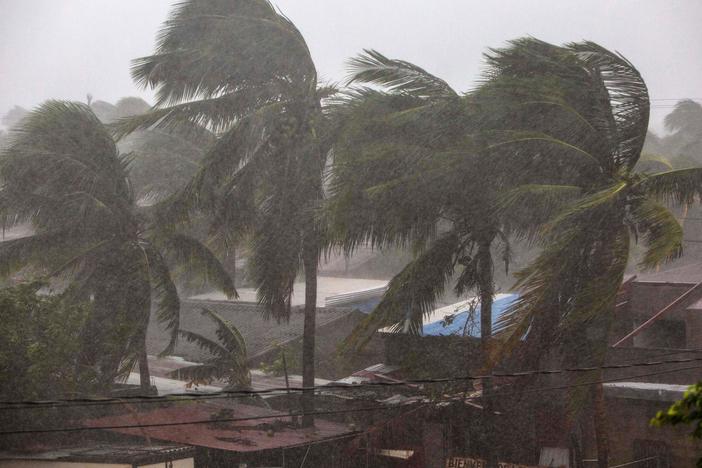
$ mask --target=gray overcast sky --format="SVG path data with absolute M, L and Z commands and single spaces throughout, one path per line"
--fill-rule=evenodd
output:
M 672 101 L 660 100 L 685 97 L 702 98 L 702 0 L 278 0 L 275 4 L 296 23 L 307 39 L 322 77 L 333 82 L 344 78 L 344 61 L 364 48 L 374 48 L 392 57 L 411 61 L 442 77 L 460 90 L 468 90 L 478 77 L 482 65 L 481 54 L 488 47 L 502 46 L 507 39 L 528 35 L 556 43 L 589 39 L 621 52 L 639 68 L 647 81 L 653 101 L 652 127 L 660 132 L 662 119 Z M 152 93 L 136 88 L 129 75 L 130 60 L 152 52 L 156 33 L 169 11 L 172 0 L 0 0 L 0 116 L 15 104 L 29 108 L 48 98 L 83 100 L 89 91 L 97 99 L 113 102 L 122 96 L 137 95 L 149 100 Z

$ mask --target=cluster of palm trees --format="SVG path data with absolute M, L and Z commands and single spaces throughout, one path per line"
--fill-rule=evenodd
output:
M 486 369 L 523 337 L 537 358 L 562 343 L 565 361 L 599 363 L 619 286 L 629 259 L 632 238 L 644 244 L 641 266 L 650 268 L 681 254 L 682 230 L 667 205 L 692 203 L 701 194 L 702 170 L 694 168 L 652 174 L 635 171 L 648 129 L 649 101 L 646 86 L 637 69 L 621 56 L 589 41 L 558 46 L 527 37 L 486 53 L 485 75 L 473 91 L 463 93 L 416 65 L 368 50 L 349 62 L 350 77 L 345 88 L 321 85 L 306 41 L 294 24 L 266 0 L 190 0 L 178 4 L 160 32 L 155 55 L 136 60 L 131 73 L 138 84 L 156 89 L 156 105 L 147 113 L 121 120 L 107 129 L 85 105 L 50 101 L 31 113 L 19 127 L 2 160 L 0 206 L 6 226 L 30 220 L 36 229 L 31 237 L 0 244 L 0 266 L 5 275 L 24 265 L 36 265 L 45 274 L 64 279 L 70 299 L 92 301 L 94 308 L 81 365 L 99 366 L 108 380 L 124 366 L 145 358 L 144 338 L 153 296 L 158 317 L 177 337 L 179 301 L 170 272 L 179 263 L 196 270 L 228 294 L 236 294 L 230 277 L 205 245 L 181 233 L 194 215 L 208 221 L 209 234 L 228 254 L 236 246 L 246 246 L 250 277 L 270 318 L 287 320 L 293 283 L 302 271 L 305 279 L 303 387 L 313 388 L 317 266 L 324 249 L 339 248 L 350 254 L 360 245 L 411 247 L 417 255 L 392 281 L 382 301 L 352 337 L 351 344 L 360 345 L 380 327 L 391 326 L 408 333 L 421 333 L 422 318 L 449 284 L 461 295 L 474 290 L 480 298 L 483 354 Z M 162 129 L 210 139 L 193 180 L 164 200 L 147 208 L 137 205 L 129 180 L 129 157 L 118 153 L 113 140 L 142 129 Z M 519 299 L 493 331 L 491 310 L 495 263 L 510 264 L 510 241 L 525 238 L 541 248 L 536 261 L 518 274 Z M 218 322 L 231 347 L 204 344 L 228 359 L 205 364 L 235 385 L 245 385 L 245 362 L 230 351 L 244 348 L 235 332 Z M 313 424 L 311 390 L 303 394 L 304 425 Z M 483 386 L 487 406 L 491 387 L 488 379 Z M 182 332 L 184 337 L 201 343 L 201 338 Z M 205 367 L 192 373 L 203 379 Z M 607 463 L 603 444 L 600 459 Z

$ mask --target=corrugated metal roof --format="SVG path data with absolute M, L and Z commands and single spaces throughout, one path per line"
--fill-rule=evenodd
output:
M 667 402 L 677 401 L 682 398 L 688 386 L 684 385 L 666 384 L 646 382 L 613 382 L 603 384 L 605 395 L 610 397 Z
M 279 448 L 299 446 L 345 435 L 350 435 L 355 432 L 342 425 L 317 418 L 313 428 L 298 428 L 292 426 L 289 415 L 265 408 L 241 404 L 232 404 L 228 405 L 202 402 L 193 402 L 148 411 L 111 416 L 85 421 L 84 426 L 92 428 L 116 426 L 170 424 L 166 426 L 158 426 L 115 429 L 109 429 L 114 432 L 195 446 L 206 447 L 236 452 L 254 452 Z M 238 419 L 230 422 L 193 423 L 211 419 Z M 238 420 L 245 418 L 258 418 L 251 420 Z
M 379 280 L 359 278 L 347 278 L 324 276 L 317 277 L 317 304 L 320 306 L 325 303 L 326 298 L 344 294 L 373 289 L 386 287 L 388 282 L 384 280 Z M 298 282 L 293 285 L 293 294 L 291 300 L 291 306 L 300 306 L 304 305 L 305 299 L 305 282 Z M 258 303 L 257 290 L 253 288 L 238 288 L 239 297 L 239 301 L 243 302 Z M 190 300 L 223 301 L 228 301 L 227 297 L 223 293 L 217 292 L 211 292 L 191 297 Z
M 84 446 L 63 447 L 45 450 L 29 450 L 21 452 L 14 452 L 10 451 L 0 452 L 0 460 L 12 460 L 57 461 L 85 463 L 91 462 L 116 463 L 155 463 L 180 459 L 189 458 L 194 455 L 194 449 L 188 446 L 168 445 L 143 445 L 107 444 L 102 442 Z
M 475 302 L 475 297 L 436 309 L 424 317 L 422 336 L 447 336 L 452 335 L 463 336 L 480 337 L 480 307 L 479 302 Z M 497 294 L 494 299 L 492 311 L 492 323 L 494 328 L 502 315 L 513 302 L 518 298 L 518 294 Z M 392 334 L 392 327 L 387 327 L 378 331 Z M 478 303 L 473 312 L 469 311 L 473 303 Z

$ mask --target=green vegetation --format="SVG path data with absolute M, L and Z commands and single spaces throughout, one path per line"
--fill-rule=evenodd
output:
M 208 384 L 215 380 L 223 380 L 227 382 L 227 389 L 250 389 L 251 379 L 248 367 L 245 341 L 236 328 L 213 311 L 203 308 L 202 315 L 213 322 L 217 326 L 216 333 L 218 342 L 213 341 L 199 334 L 184 330 L 180 330 L 180 335 L 189 342 L 195 343 L 202 349 L 208 352 L 211 356 L 203 364 L 184 367 L 172 372 L 171 375 L 180 379 L 188 380 L 190 385 Z
M 90 304 L 67 304 L 60 295 L 37 294 L 38 289 L 46 286 L 40 283 L 30 283 L 0 290 L 0 399 L 5 400 L 38 400 L 58 397 L 73 398 L 89 394 L 95 383 L 95 373 L 80 373 L 77 369 L 77 359 L 80 349 L 80 334 L 90 314 Z
M 0 243 L 0 275 L 7 277 L 21 270 L 52 280 L 56 288 L 63 291 L 62 299 L 69 303 L 92 302 L 91 314 L 80 336 L 81 349 L 78 364 L 80 372 L 96 371 L 103 389 L 109 389 L 116 376 L 129 371 L 139 360 L 143 387 L 149 383 L 145 344 L 145 336 L 154 297 L 157 319 L 171 331 L 172 339 L 165 353 L 172 349 L 177 338 L 179 318 L 179 298 L 170 273 L 170 265 L 180 265 L 189 270 L 199 272 L 214 285 L 231 295 L 235 294 L 231 280 L 214 256 L 196 240 L 150 222 L 148 214 L 136 205 L 129 180 L 129 158 L 119 153 L 108 131 L 87 106 L 83 104 L 49 101 L 28 115 L 14 131 L 12 142 L 4 151 L 0 163 L 0 176 L 5 183 L 0 191 L 0 206 L 3 225 L 9 227 L 28 222 L 34 227 L 31 235 Z
M 277 320 L 286 320 L 289 315 L 292 286 L 302 266 L 305 277 L 306 290 L 303 354 L 303 386 L 312 386 L 314 381 L 314 344 L 317 271 L 323 235 L 314 214 L 323 197 L 323 173 L 331 141 L 327 137 L 327 124 L 321 101 L 333 93 L 335 89 L 320 86 L 310 52 L 299 30 L 268 2 L 225 2 L 208 0 L 183 2 L 177 6 L 164 26 L 154 55 L 136 60 L 132 72 L 137 83 L 156 89 L 156 105 L 150 113 L 123 121 L 119 128 L 120 135 L 147 128 L 172 129 L 178 127 L 196 132 L 209 131 L 217 136 L 216 141 L 208 147 L 200 169 L 188 185 L 166 203 L 169 218 L 187 219 L 196 208 L 211 216 L 211 236 L 225 246 L 225 253 L 243 238 L 249 241 L 249 275 L 270 315 Z M 312 395 L 307 393 L 303 399 L 305 411 L 312 412 Z M 309 426 L 313 419 L 307 416 L 303 423 Z
M 682 399 L 676 402 L 667 411 L 659 411 L 655 417 L 651 420 L 651 424 L 659 427 L 667 425 L 675 426 L 679 424 L 693 425 L 693 430 L 691 436 L 697 439 L 702 439 L 702 382 L 698 382 L 687 389 Z M 697 461 L 697 468 L 702 467 L 702 457 Z
M 235 326 L 207 308 L 201 314 L 216 327 L 217 341 L 180 328 L 177 272 L 187 288 L 194 276 L 234 297 L 233 267 L 225 270 L 218 257 L 233 259 L 235 249 L 246 253 L 248 276 L 269 319 L 289 321 L 294 281 L 305 278 L 304 332 L 300 353 L 288 352 L 288 369 L 302 369 L 304 388 L 314 387 L 317 275 L 321 252 L 337 249 L 349 255 L 361 246 L 412 251 L 412 258 L 393 279 L 380 303 L 348 340 L 349 347 L 361 347 L 382 326 L 419 336 L 424 318 L 449 286 L 458 297 L 474 293 L 480 298 L 482 367 L 486 373 L 518 348 L 528 368 L 537 368 L 556 355 L 563 367 L 603 365 L 620 285 L 638 243 L 639 269 L 653 269 L 682 255 L 683 229 L 673 210 L 686 211 L 702 194 L 702 105 L 690 100 L 680 101 L 664 123 L 672 134 L 661 139 L 648 131 L 650 107 L 647 86 L 637 68 L 624 57 L 589 41 L 556 46 L 533 38 L 518 39 L 485 54 L 486 70 L 474 91 L 461 93 L 419 66 L 368 50 L 350 61 L 346 89 L 322 85 L 306 41 L 297 27 L 268 1 L 187 0 L 177 4 L 159 34 L 155 53 L 134 61 L 131 75 L 139 85 L 155 90 L 155 106 L 130 96 L 114 104 L 90 99 L 88 105 L 50 100 L 30 113 L 17 106 L 1 119 L 10 132 L 0 134 L 0 217 L 4 229 L 31 224 L 29 235 L 0 243 L 0 278 L 32 281 L 0 292 L 0 395 L 9 400 L 109 391 L 115 380 L 139 364 L 142 387 L 149 387 L 146 335 L 152 312 L 172 336 L 165 353 L 172 352 L 179 336 L 211 354 L 204 362 L 172 373 L 194 385 L 224 380 L 232 390 L 251 387 L 245 341 Z M 492 313 L 496 265 L 509 269 L 514 242 L 523 242 L 536 252 L 534 261 L 514 275 L 520 296 L 493 331 Z M 580 386 L 569 397 L 575 414 L 582 401 L 593 401 L 599 466 L 609 466 L 602 385 Z M 655 425 L 694 423 L 693 436 L 702 437 L 699 383 L 668 411 L 657 414 Z M 486 457 L 495 466 L 500 445 L 490 420 L 494 411 L 490 377 L 481 385 Z M 305 426 L 313 425 L 313 391 L 305 390 L 302 400 Z M 264 369 L 279 375 L 283 369 L 282 356 Z
M 603 363 L 609 329 L 614 316 L 615 301 L 629 259 L 631 239 L 641 242 L 645 248 L 639 268 L 650 269 L 681 255 L 682 229 L 671 212 L 662 203 L 689 204 L 699 197 L 702 186 L 702 169 L 694 168 L 644 174 L 633 171 L 641 155 L 648 126 L 650 104 L 646 86 L 639 72 L 623 57 L 588 41 L 559 47 L 533 39 L 512 41 L 510 48 L 491 51 L 487 58 L 492 70 L 488 73 L 491 116 L 503 124 L 496 128 L 501 138 L 492 146 L 511 149 L 512 170 L 539 160 L 547 161 L 551 169 L 539 173 L 544 182 L 519 187 L 505 197 L 505 211 L 526 214 L 525 223 L 515 222 L 514 232 L 526 236 L 534 235 L 542 251 L 531 265 L 517 274 L 520 297 L 500 326 L 507 336 L 507 348 L 516 345 L 530 328 L 530 344 L 545 350 L 559 344 L 566 365 L 599 365 Z M 608 466 L 607 439 L 604 430 L 604 408 L 600 388 L 595 390 L 599 466 Z

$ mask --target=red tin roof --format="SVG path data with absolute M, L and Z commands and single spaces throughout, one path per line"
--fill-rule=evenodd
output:
M 293 427 L 287 414 L 261 407 L 242 404 L 223 405 L 210 402 L 195 402 L 193 403 L 177 403 L 169 407 L 105 417 L 83 422 L 86 427 L 107 429 L 124 434 L 151 438 L 165 441 L 237 452 L 251 452 L 297 446 L 351 435 L 355 432 L 340 424 L 316 419 L 314 428 L 302 428 Z M 125 428 L 120 426 L 147 426 Z

